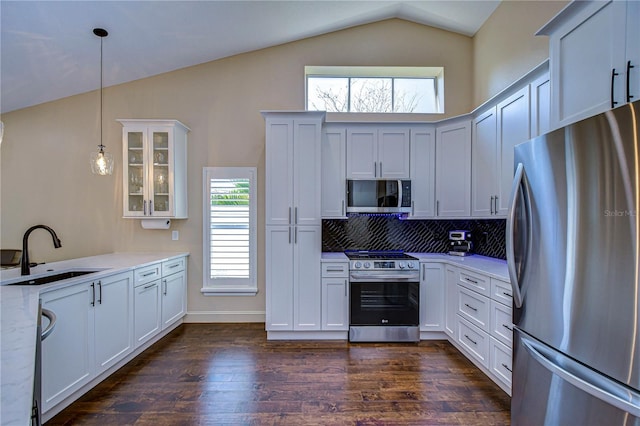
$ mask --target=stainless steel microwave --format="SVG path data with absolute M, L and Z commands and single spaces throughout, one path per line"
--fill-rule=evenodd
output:
M 347 212 L 356 213 L 411 213 L 411 180 L 391 180 L 377 179 L 375 180 L 347 180 Z

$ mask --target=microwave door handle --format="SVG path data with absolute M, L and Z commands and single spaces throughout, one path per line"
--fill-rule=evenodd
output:
M 403 203 L 403 195 L 402 180 L 398 180 L 398 203 L 398 208 L 402 207 Z

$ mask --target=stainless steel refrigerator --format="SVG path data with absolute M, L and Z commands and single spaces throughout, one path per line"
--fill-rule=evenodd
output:
M 512 423 L 518 425 L 640 425 L 640 216 L 640 100 L 551 132 L 515 147 L 515 176 L 507 225 L 507 258 L 514 294 L 514 343 L 512 399 Z

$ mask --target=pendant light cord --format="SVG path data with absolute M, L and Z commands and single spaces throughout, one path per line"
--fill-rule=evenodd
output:
M 104 147 L 103 142 L 103 37 L 100 38 L 101 43 L 100 52 L 100 149 L 102 152 Z

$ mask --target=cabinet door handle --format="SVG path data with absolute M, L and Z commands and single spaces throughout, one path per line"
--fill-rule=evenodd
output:
M 147 202 L 145 199 L 143 202 L 143 215 L 147 216 Z
M 155 271 L 151 271 L 153 272 L 149 272 L 141 275 L 143 276 L 141 277 L 145 277 L 155 274 Z
M 491 196 L 490 199 L 490 214 L 493 215 L 494 213 L 493 207 L 494 205 L 494 196 Z
M 611 78 L 611 108 L 614 108 L 618 103 L 618 102 L 614 100 L 615 77 L 619 75 L 619 73 L 617 73 L 615 68 L 612 69 Z
M 102 286 L 101 281 L 98 281 L 98 286 L 99 294 L 98 303 L 101 304 L 102 304 Z
M 377 177 L 377 163 L 375 162 L 373 163 L 374 167 L 374 177 Z
M 295 207 L 294 212 L 295 210 L 294 219 L 294 224 L 298 225 L 298 207 Z
M 176 263 L 176 264 L 169 266 L 168 269 L 172 269 L 177 267 L 180 266 L 180 263 Z
M 292 219 L 292 209 L 293 208 L 289 207 L 288 218 L 288 224 L 291 225 Z
M 422 280 L 424 281 L 426 277 L 426 265 L 423 265 L 422 272 Z
M 344 284 L 344 296 L 347 297 L 347 288 L 348 284 L 346 278 L 344 281 L 345 286 Z
M 512 298 L 512 295 L 511 294 L 506 292 L 502 292 L 502 294 L 510 298 Z
M 327 272 L 344 272 L 344 268 L 327 268 Z
M 95 306 L 95 284 L 93 283 L 91 284 L 92 294 L 92 298 L 90 304 L 91 306 Z
M 158 284 L 155 282 L 153 283 L 143 287 L 143 289 L 148 289 L 156 286 Z
M 380 173 L 379 172 L 381 178 L 383 176 L 382 167 L 382 162 L 379 163 Z
M 468 340 L 475 345 L 477 345 L 477 342 L 472 339 L 467 335 L 465 333 L 464 337 Z
M 512 327 L 509 326 L 505 324 L 503 324 L 503 327 L 512 332 L 513 331 Z
M 478 310 L 478 309 L 466 303 L 465 302 L 465 306 L 474 311 L 475 312 L 479 311 Z
M 288 241 L 290 245 L 292 241 L 291 240 L 291 227 L 289 227 L 288 230 Z
M 345 201 L 343 200 L 342 199 L 341 215 L 345 215 Z
M 627 63 L 626 78 L 626 86 L 627 100 L 626 98 L 627 103 L 631 102 L 631 99 L 635 98 L 630 93 L 630 70 L 636 66 L 631 65 L 630 59 Z
M 414 212 L 415 208 L 414 210 L 415 205 L 415 201 L 411 201 L 411 216 L 414 216 L 415 214 Z
M 512 373 L 511 367 L 510 369 L 506 364 L 502 363 L 501 364 L 502 366 L 511 373 Z
M 439 200 L 436 200 L 436 216 L 439 216 Z
M 167 295 L 167 280 L 165 280 L 167 279 L 163 280 L 164 288 L 163 294 L 166 295 Z
M 478 283 L 478 282 L 469 278 L 466 278 L 465 276 L 465 280 L 472 283 L 477 285 Z
M 294 244 L 297 244 L 297 238 L 298 232 L 298 228 L 296 227 L 294 231 Z
M 153 213 L 153 200 L 150 200 L 149 203 L 149 215 L 152 215 Z

